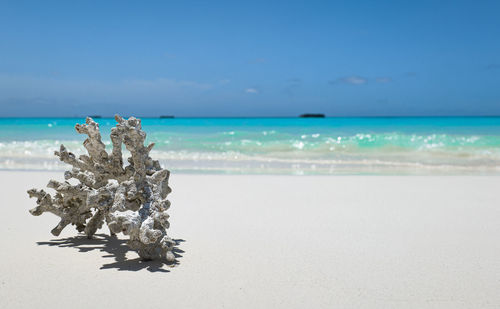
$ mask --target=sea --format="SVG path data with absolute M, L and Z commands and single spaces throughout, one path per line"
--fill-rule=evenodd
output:
M 150 155 L 173 173 L 315 175 L 500 175 L 500 117 L 401 117 L 347 118 L 333 117 L 324 118 L 142 118 L 142 128 L 147 132 L 147 143 L 156 143 Z M 85 123 L 85 118 L 0 118 L 0 170 L 65 170 L 71 168 L 56 158 L 53 153 L 63 144 L 76 155 L 85 154 L 86 150 L 82 144 L 86 137 L 77 133 L 74 128 L 76 123 Z M 112 118 L 98 118 L 103 142 L 111 149 L 109 134 L 116 121 Z

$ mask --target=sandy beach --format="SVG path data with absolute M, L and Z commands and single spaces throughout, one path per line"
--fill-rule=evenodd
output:
M 129 308 L 137 306 L 144 308 L 172 307 L 183 308 L 498 308 L 500 304 L 500 207 L 498 191 L 499 177 L 302 176 L 171 175 L 171 236 L 179 240 L 177 266 L 167 266 L 157 262 L 140 262 L 134 252 L 128 251 L 123 240 L 109 238 L 104 230 L 96 239 L 88 240 L 68 226 L 58 238 L 49 233 L 59 219 L 49 214 L 34 218 L 27 211 L 36 205 L 25 193 L 31 187 L 44 187 L 49 178 L 62 179 L 62 173 L 38 172 L 4 172 L 0 174 L 3 202 L 0 220 L 0 308 Z

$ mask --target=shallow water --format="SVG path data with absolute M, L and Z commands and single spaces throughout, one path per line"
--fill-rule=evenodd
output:
M 201 173 L 300 174 L 500 174 L 500 117 L 404 117 L 398 118 L 335 118 L 313 119 L 291 118 L 210 118 L 142 119 L 142 127 L 148 134 L 147 141 L 156 143 L 152 156 L 174 172 Z M 69 118 L 0 118 L 0 169 L 62 170 L 66 168 L 53 154 L 62 143 L 75 154 L 86 153 L 81 143 L 85 138 L 74 131 L 74 123 L 83 123 L 85 119 Z M 115 122 L 113 118 L 96 119 L 100 126 L 104 142 L 109 146 L 109 132 Z

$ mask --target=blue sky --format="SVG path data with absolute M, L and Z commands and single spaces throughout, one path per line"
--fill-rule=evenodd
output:
M 116 113 L 150 117 L 169 113 L 178 116 L 293 116 L 306 112 L 320 112 L 332 116 L 465 115 L 500 115 L 500 1 L 271 1 L 71 1 L 0 1 L 0 116 L 77 116 L 89 114 L 112 115 Z

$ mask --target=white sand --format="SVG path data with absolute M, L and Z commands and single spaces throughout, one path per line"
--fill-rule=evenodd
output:
M 59 220 L 48 213 L 34 218 L 27 211 L 36 205 L 24 192 L 31 187 L 44 187 L 50 176 L 60 178 L 62 173 L 0 172 L 0 191 L 2 198 L 0 225 L 0 308 L 131 308 L 143 304 L 143 308 L 437 308 L 500 308 L 500 177 L 363 177 L 223 176 L 173 175 L 170 180 L 173 187 L 170 236 L 185 240 L 178 248 L 184 251 L 178 265 L 172 268 L 154 262 L 139 263 L 134 252 L 127 253 L 128 261 L 116 261 L 124 251 L 124 245 L 117 241 L 67 239 L 58 246 L 50 232 Z M 67 227 L 59 239 L 77 235 L 73 227 Z

